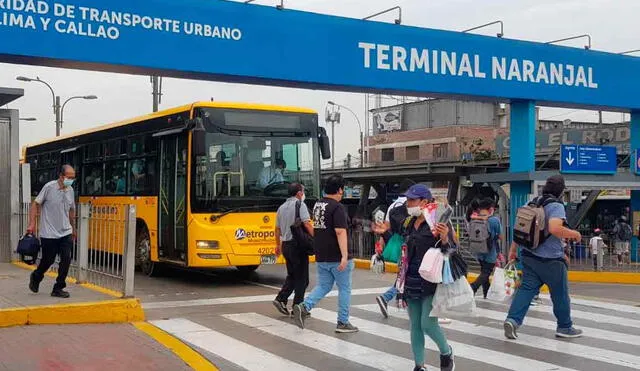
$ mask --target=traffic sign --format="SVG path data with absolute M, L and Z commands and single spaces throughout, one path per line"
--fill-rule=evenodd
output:
M 561 151 L 560 172 L 565 173 L 600 174 L 615 174 L 617 171 L 617 150 L 615 146 L 574 145 L 561 145 Z
M 634 152 L 633 161 L 631 165 L 632 170 L 636 175 L 640 175 L 640 150 L 636 149 Z

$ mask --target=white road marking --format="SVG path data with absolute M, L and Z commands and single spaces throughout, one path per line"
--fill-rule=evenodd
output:
M 370 367 L 374 369 L 394 371 L 401 370 L 408 370 L 413 369 L 415 363 L 411 360 L 380 351 L 306 329 L 302 330 L 296 326 L 255 313 L 245 313 L 243 314 L 231 314 L 223 315 L 223 317 L 254 328 L 272 335 L 280 337 L 328 354 Z
M 525 346 L 544 350 L 553 351 L 560 353 L 621 366 L 640 369 L 640 357 L 631 354 L 619 352 L 563 341 L 554 340 L 550 338 L 546 338 L 519 333 L 517 343 Z M 452 323 L 442 327 L 467 334 L 471 334 L 499 341 L 513 342 L 505 339 L 503 330 L 491 327 L 479 325 L 456 318 Z M 374 303 L 373 305 L 359 305 L 353 307 L 370 312 L 378 313 L 380 308 Z M 393 317 L 400 318 L 409 320 L 406 312 L 390 311 L 389 315 Z M 317 313 L 318 309 L 313 309 L 313 318 L 326 317 L 326 313 Z M 460 352 L 459 347 L 454 345 L 455 353 L 461 357 L 471 358 Z M 353 322 L 362 329 L 361 319 Z M 487 362 L 485 356 L 477 361 Z
M 188 320 L 187 319 L 177 318 L 177 319 L 150 321 L 154 325 L 186 342 L 190 343 L 196 346 L 220 357 L 232 363 L 250 370 L 262 371 L 281 370 L 309 371 L 313 369 L 304 366 L 258 348 Z
M 573 304 L 585 306 L 610 310 L 627 313 L 640 314 L 640 306 L 627 305 L 623 304 L 592 300 L 571 297 L 571 303 Z M 549 294 L 542 294 L 539 296 L 546 299 L 551 300 Z
M 216 305 L 265 302 L 269 302 L 275 299 L 275 295 L 257 295 L 255 296 L 248 296 L 230 297 L 206 299 L 196 299 L 181 301 L 169 301 L 157 302 L 143 303 L 143 309 L 158 309 L 184 307 Z M 388 286 L 381 288 L 369 288 L 352 290 L 351 296 L 363 295 L 379 294 L 387 290 Z M 327 297 L 338 297 L 338 292 L 336 289 L 327 294 Z

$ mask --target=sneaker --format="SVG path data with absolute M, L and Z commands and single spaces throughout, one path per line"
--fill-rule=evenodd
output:
M 450 348 L 450 354 L 446 355 L 440 355 L 440 370 L 443 371 L 454 371 L 455 369 L 455 364 L 453 351 L 451 345 Z
M 504 329 L 504 334 L 506 338 L 514 340 L 517 339 L 517 327 L 516 323 L 512 320 L 511 319 L 507 319 L 504 323 L 503 325 Z
M 286 303 L 284 303 L 276 299 L 277 300 L 273 300 L 272 303 L 281 314 L 288 316 L 290 315 L 290 313 L 286 305 Z
M 33 272 L 30 276 L 29 284 L 28 286 L 30 290 L 34 293 L 38 293 L 39 291 L 39 283 L 36 282 L 34 277 Z
M 558 328 L 556 331 L 556 337 L 563 338 L 578 338 L 582 336 L 583 332 L 582 330 L 576 329 L 573 327 L 569 328 Z
M 335 332 L 338 333 L 354 333 L 359 331 L 359 329 L 351 324 L 347 322 L 347 323 L 338 322 Z
M 451 324 L 452 322 L 452 320 L 447 318 L 438 318 L 438 324 Z
M 51 296 L 53 297 L 64 298 L 68 298 L 70 297 L 70 293 L 61 289 L 57 290 L 52 291 Z
M 388 312 L 387 303 L 383 296 L 378 296 L 377 298 L 376 296 L 376 301 L 379 306 L 381 313 L 385 318 L 388 318 Z
M 423 366 L 415 366 L 413 370 L 414 371 L 427 371 L 427 369 Z
M 292 310 L 292 314 L 294 321 L 299 328 L 304 329 L 305 321 L 310 315 L 308 310 L 306 308 L 303 303 L 299 303 L 301 304 L 294 305 Z

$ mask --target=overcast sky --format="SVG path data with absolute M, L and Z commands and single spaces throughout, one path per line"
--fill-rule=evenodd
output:
M 403 24 L 437 29 L 460 30 L 499 19 L 505 22 L 505 37 L 535 41 L 546 41 L 586 33 L 593 37 L 593 49 L 614 52 L 640 48 L 640 21 L 640 0 L 397 0 L 284 0 L 286 8 L 350 17 L 360 18 L 395 5 L 401 5 L 403 12 Z M 65 110 L 63 133 L 89 128 L 151 112 L 151 88 L 149 77 L 4 64 L 0 64 L 0 86 L 25 88 L 25 96 L 9 106 L 19 109 L 22 117 L 35 117 L 38 121 L 34 123 L 24 122 L 21 126 L 21 145 L 55 136 L 50 92 L 44 85 L 36 83 L 24 83 L 14 80 L 17 75 L 37 76 L 50 83 L 63 100 L 70 96 L 93 94 L 99 96 L 99 100 L 89 101 L 76 100 L 68 104 Z M 205 82 L 164 78 L 162 109 L 200 100 L 240 101 L 304 106 L 321 111 L 321 124 L 327 100 L 332 100 L 352 108 L 364 120 L 364 95 L 332 92 Z M 353 131 L 353 135 L 338 135 L 336 141 L 336 159 L 343 159 L 347 152 L 358 153 L 358 130 L 354 119 L 345 111 L 342 116 L 344 133 Z M 546 109 L 541 112 L 541 118 L 547 118 L 597 121 L 597 113 L 571 110 Z M 620 121 L 621 113 L 605 115 L 605 121 Z M 498 30 L 497 26 L 476 32 L 494 36 Z M 565 43 L 570 46 L 584 47 L 583 39 Z M 279 0 L 257 0 L 260 5 L 276 4 Z M 395 14 L 378 17 L 379 21 L 393 21 Z

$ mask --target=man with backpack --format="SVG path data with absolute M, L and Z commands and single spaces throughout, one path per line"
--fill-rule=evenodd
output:
M 618 265 L 624 264 L 622 263 L 628 260 L 630 242 L 633 236 L 632 228 L 627 222 L 626 216 L 621 216 L 618 223 L 617 222 L 613 230 L 613 234 L 615 241 L 615 251 L 618 258 Z
M 546 284 L 550 290 L 554 314 L 557 320 L 556 337 L 567 338 L 576 338 L 582 336 L 582 330 L 574 329 L 570 313 L 570 301 L 567 276 L 568 268 L 562 243 L 562 239 L 581 241 L 581 233 L 565 226 L 566 214 L 561 198 L 565 188 L 564 178 L 558 174 L 547 179 L 542 195 L 517 211 L 513 234 L 515 243 L 510 250 L 509 259 L 514 261 L 517 257 L 516 243 L 522 250 L 522 257 L 523 276 L 521 285 L 515 294 L 506 319 L 503 325 L 505 336 L 510 339 L 517 339 L 517 327 L 521 326 L 534 296 L 538 293 L 542 285 Z
M 490 287 L 489 276 L 493 273 L 500 250 L 500 238 L 502 231 L 501 223 L 499 218 L 493 215 L 495 211 L 495 203 L 491 198 L 486 198 L 479 201 L 474 201 L 470 206 L 473 210 L 468 221 L 469 248 L 475 254 L 481 266 L 481 273 L 471 285 L 474 295 L 481 286 L 485 300 Z

